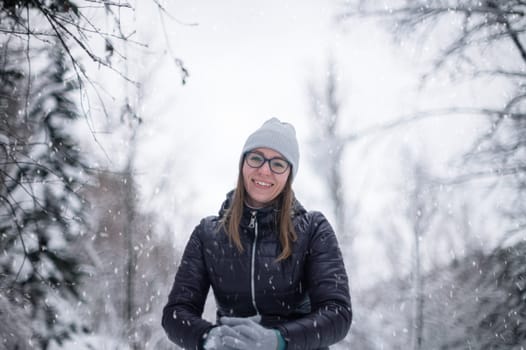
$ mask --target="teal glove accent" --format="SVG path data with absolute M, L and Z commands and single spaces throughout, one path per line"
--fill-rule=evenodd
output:
M 286 350 L 287 346 L 287 344 L 280 331 L 279 330 L 275 330 L 278 340 L 278 345 L 277 350 Z
M 222 338 L 225 345 L 231 348 L 241 350 L 251 349 L 262 350 L 278 350 L 280 333 L 275 330 L 265 328 L 258 323 L 261 319 L 259 315 L 254 317 L 247 318 L 229 317 L 223 317 L 220 319 L 220 323 L 232 327 L 241 336 L 239 337 L 225 336 Z

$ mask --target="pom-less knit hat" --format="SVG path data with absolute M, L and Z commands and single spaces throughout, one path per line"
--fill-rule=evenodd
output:
M 276 118 L 271 118 L 265 122 L 262 126 L 250 135 L 246 141 L 242 151 L 242 158 L 247 152 L 260 147 L 273 149 L 281 154 L 292 166 L 292 177 L 294 178 L 297 173 L 299 164 L 299 148 L 296 136 L 295 128 L 290 123 L 282 122 Z

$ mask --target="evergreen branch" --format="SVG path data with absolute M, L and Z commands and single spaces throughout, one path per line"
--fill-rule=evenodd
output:
M 3 174 L 5 178 L 7 178 L 13 182 L 13 186 L 6 186 L 7 191 L 6 192 L 11 196 L 12 191 L 15 189 L 17 184 L 22 184 L 21 180 L 15 178 L 7 172 L 3 170 L 0 170 L 0 174 L 1 172 Z M 24 192 L 31 197 L 33 196 L 33 193 L 26 188 L 26 186 L 20 186 L 20 187 L 23 191 Z M 23 171 L 23 169 L 19 167 L 19 164 L 16 164 L 20 171 L 24 172 Z M 4 181 L 4 185 L 7 185 L 8 181 Z M 42 208 L 45 208 L 41 205 L 38 205 Z
M 78 70 L 79 65 L 73 55 L 56 26 L 54 24 L 52 18 L 45 15 L 56 34 L 64 49 L 69 57 L 71 61 L 76 74 L 80 89 L 82 91 L 82 80 L 81 75 Z M 104 148 L 96 137 L 93 129 L 90 123 L 88 123 L 88 126 L 96 144 L 99 146 L 109 160 L 109 156 Z M 99 100 L 103 109 L 105 115 L 108 116 L 109 115 L 98 90 L 95 88 L 95 92 Z M 85 70 L 80 69 L 83 75 L 90 85 L 95 86 L 91 80 L 84 71 Z M 74 39 L 75 41 L 79 43 L 84 50 L 86 50 L 83 44 L 74 35 L 70 34 Z M 80 102 L 82 107 L 84 108 L 82 96 L 81 94 Z M 91 52 L 89 50 L 87 51 L 90 56 Z M 45 9 L 41 9 L 45 12 L 42 12 L 46 14 Z
M 0 194 L 0 199 L 7 204 L 11 211 L 11 215 L 15 224 L 17 234 L 20 240 L 24 253 L 24 257 L 22 262 L 15 276 L 15 279 L 11 283 L 9 289 L 13 289 L 14 285 L 17 281 L 20 275 L 28 255 L 28 253 L 22 233 L 22 229 L 19 223 L 17 218 L 17 214 L 15 208 L 11 204 L 9 200 L 4 196 Z M 29 260 L 35 270 L 36 270 L 33 261 Z
M 25 169 L 20 166 L 23 165 L 30 166 L 35 168 L 39 168 L 53 175 L 60 180 L 61 176 L 52 169 L 36 162 L 18 161 L 14 161 L 12 164 L 16 165 L 20 173 L 25 174 Z M 14 183 L 13 185 L 19 184 L 21 185 L 25 183 L 21 180 L 15 178 L 7 172 L 0 169 L 0 173 L 4 174 L 4 176 Z M 64 181 L 62 181 L 66 189 L 71 193 L 76 193 L 76 191 L 70 187 L 70 185 Z M 34 197 L 33 193 L 26 189 L 25 186 L 20 186 L 29 196 Z M 6 186 L 8 193 L 11 193 L 16 186 Z M 42 210 L 46 210 L 43 205 L 39 204 L 39 206 Z M 31 182 L 26 183 L 34 183 L 34 179 L 32 179 Z M 8 184 L 7 180 L 4 184 Z M 7 162 L 3 164 L 8 164 Z

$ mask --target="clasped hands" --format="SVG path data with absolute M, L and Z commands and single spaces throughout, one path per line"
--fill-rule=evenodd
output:
M 250 317 L 221 317 L 219 326 L 212 328 L 209 332 L 204 343 L 204 350 L 244 350 L 249 349 L 274 350 L 278 348 L 278 336 L 275 330 L 265 328 L 259 324 L 261 317 L 259 315 Z

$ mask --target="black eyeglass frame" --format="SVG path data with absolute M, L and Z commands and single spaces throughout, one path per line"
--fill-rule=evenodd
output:
M 264 164 L 268 162 L 270 170 L 274 173 L 280 175 L 285 173 L 291 166 L 290 162 L 289 162 L 285 159 L 281 157 L 266 158 L 262 153 L 255 151 L 248 151 L 250 152 L 246 152 L 244 156 L 244 160 L 247 165 L 252 168 L 261 168 Z M 262 158 L 263 162 L 258 166 L 254 166 L 249 163 L 248 158 L 249 154 L 254 154 Z M 272 160 L 279 160 L 285 162 L 286 166 L 283 171 L 280 172 L 275 170 L 272 165 Z

